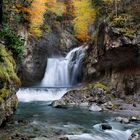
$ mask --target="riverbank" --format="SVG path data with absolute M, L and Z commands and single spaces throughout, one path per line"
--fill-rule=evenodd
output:
M 119 112 L 127 116 L 140 116 L 140 105 L 139 98 L 138 94 L 126 96 L 122 98 L 116 97 L 116 95 L 113 90 L 111 90 L 105 85 L 101 83 L 96 83 L 94 84 L 89 84 L 83 87 L 71 90 L 66 93 L 65 94 L 60 100 L 57 100 L 52 103 L 52 106 L 57 108 L 70 107 L 74 107 L 74 106 L 78 107 L 85 108 L 91 111 L 102 111 L 115 112 Z

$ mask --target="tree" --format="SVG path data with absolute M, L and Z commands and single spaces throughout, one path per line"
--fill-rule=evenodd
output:
M 64 13 L 65 19 L 68 20 L 73 20 L 75 16 L 75 11 L 74 7 L 73 0 L 67 0 L 64 2 L 66 9 Z
M 84 42 L 88 40 L 90 36 L 89 35 L 89 29 L 90 25 L 94 22 L 96 16 L 96 12 L 92 7 L 92 1 L 90 0 L 76 0 L 72 3 L 74 3 L 75 12 L 74 27 L 76 37 L 81 41 Z
M 43 25 L 45 18 L 44 20 L 44 15 L 46 12 L 47 11 L 51 11 L 51 12 L 56 14 L 58 15 L 62 15 L 62 12 L 63 14 L 65 8 L 63 3 L 62 5 L 62 3 L 57 1 L 58 0 L 27 0 L 29 4 L 30 5 L 26 7 L 19 5 L 17 7 L 18 10 L 24 12 L 22 13 L 26 13 L 27 17 L 27 21 L 29 22 L 29 30 L 31 34 L 37 37 L 40 37 L 42 33 L 41 28 L 42 24 Z

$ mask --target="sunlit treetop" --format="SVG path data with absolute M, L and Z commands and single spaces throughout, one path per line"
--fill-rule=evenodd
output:
M 91 0 L 75 0 L 74 2 L 75 12 L 75 16 L 76 16 L 74 20 L 74 24 L 75 34 L 78 39 L 83 42 L 88 40 L 89 39 L 88 30 L 90 25 L 94 22 L 96 14 L 96 11 L 92 8 L 91 4 Z

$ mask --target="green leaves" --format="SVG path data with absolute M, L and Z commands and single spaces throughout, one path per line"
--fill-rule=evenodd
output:
M 12 52 L 14 57 L 18 57 L 22 55 L 23 51 L 23 48 L 22 47 L 24 43 L 24 40 L 19 37 L 21 36 L 16 35 L 16 33 L 10 29 L 10 27 L 6 24 L 5 23 L 2 27 L 2 29 L 0 29 L 0 38 L 4 41 L 7 48 Z

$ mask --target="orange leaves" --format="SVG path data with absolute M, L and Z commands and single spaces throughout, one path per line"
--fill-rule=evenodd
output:
M 57 0 L 28 0 L 29 4 L 30 2 L 30 7 L 26 8 L 22 8 L 24 12 L 28 13 L 27 19 L 29 22 L 30 23 L 29 26 L 30 33 L 36 36 L 40 37 L 42 33 L 41 28 L 39 28 L 43 25 L 44 21 L 44 15 L 46 11 L 50 11 L 60 16 L 65 16 L 65 20 L 69 20 L 73 23 L 74 27 L 75 34 L 78 39 L 83 42 L 88 40 L 89 38 L 88 32 L 89 28 L 89 27 L 94 21 L 96 14 L 95 10 L 92 8 L 91 4 L 91 0 L 66 0 L 63 2 L 61 2 Z
M 63 4 L 59 2 L 56 1 L 58 0 L 33 0 L 31 4 L 31 7 L 28 9 L 29 17 L 30 26 L 29 30 L 30 28 L 30 33 L 36 35 L 34 36 L 40 37 L 42 33 L 41 29 L 39 28 L 43 25 L 44 21 L 44 15 L 47 10 L 49 10 L 57 14 L 57 15 L 61 15 L 64 11 L 65 8 Z
M 89 38 L 88 31 L 89 27 L 93 22 L 95 18 L 96 14 L 95 10 L 93 8 L 92 10 L 91 4 L 91 0 L 75 0 L 74 3 L 75 10 L 75 14 L 76 18 L 74 20 L 74 27 L 76 36 L 79 40 L 83 42 L 88 40 Z
M 36 36 L 39 36 L 37 37 L 41 36 L 41 32 L 42 33 L 40 29 L 40 26 L 43 24 L 44 20 L 44 14 L 46 11 L 46 7 L 45 5 L 48 0 L 33 0 L 32 5 L 31 3 L 31 8 L 29 10 L 29 14 L 30 28 L 30 32 Z

